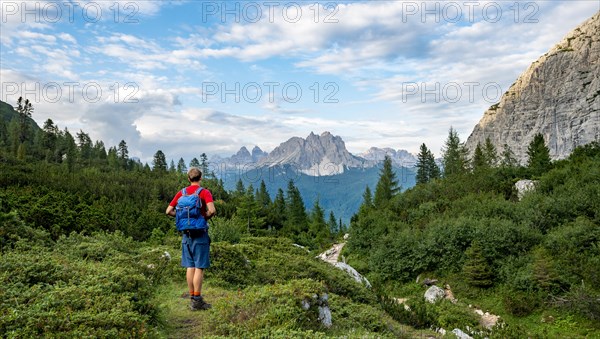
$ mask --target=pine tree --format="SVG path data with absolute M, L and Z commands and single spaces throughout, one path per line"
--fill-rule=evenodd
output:
M 322 247 L 328 244 L 330 239 L 330 235 L 329 228 L 325 220 L 324 212 L 319 203 L 318 198 L 314 204 L 311 212 L 310 219 L 309 229 L 308 236 L 309 234 L 308 244 L 311 244 L 311 241 L 317 244 L 316 248 L 317 247 Z
M 187 168 L 185 162 L 183 158 L 180 158 L 177 165 L 177 172 L 180 173 L 185 173 L 187 172 Z
M 166 172 L 167 170 L 167 166 L 165 154 L 160 150 L 158 150 L 155 154 L 153 158 L 153 171 L 158 172 Z
M 504 167 L 510 168 L 515 167 L 518 165 L 518 161 L 515 157 L 514 153 L 508 144 L 505 143 L 503 146 L 503 150 L 501 156 L 501 166 Z
M 537 133 L 532 141 L 529 145 L 527 152 L 528 157 L 528 167 L 534 175 L 540 175 L 548 171 L 552 166 L 551 159 L 549 153 L 549 149 L 546 145 L 542 133 Z
M 74 139 L 67 129 L 68 128 L 65 128 L 64 135 L 64 142 L 65 146 L 64 147 L 66 151 L 65 154 L 66 154 L 67 168 L 69 172 L 73 172 L 75 163 L 77 156 L 77 147 Z
M 126 169 L 127 169 L 129 160 L 128 149 L 126 142 L 123 140 L 121 140 L 118 146 L 117 153 L 120 165 L 121 168 Z
M 478 143 L 475 149 L 474 154 L 472 161 L 472 166 L 474 171 L 483 169 L 488 167 L 486 159 L 480 144 Z
M 424 142 L 420 147 L 420 151 L 417 157 L 417 165 L 416 163 L 417 170 L 416 179 L 416 183 L 419 184 L 427 183 L 429 180 L 429 175 L 427 165 L 427 155 L 429 151 Z
M 483 147 L 483 152 L 486 163 L 488 167 L 496 167 L 498 162 L 498 156 L 496 148 L 489 137 L 486 137 L 486 139 L 485 143 Z
M 19 143 L 23 143 L 31 139 L 31 128 L 30 121 L 32 114 L 34 110 L 31 102 L 27 98 L 23 103 L 23 98 L 19 97 L 17 101 L 17 105 L 15 109 L 19 116 Z
M 93 144 L 91 139 L 88 134 L 80 130 L 76 135 L 78 142 L 78 147 L 80 159 L 84 162 L 82 163 L 88 163 L 92 156 L 92 152 Z
M 237 204 L 236 214 L 239 218 L 245 222 L 247 222 L 247 226 L 249 231 L 260 229 L 264 228 L 265 222 L 265 218 L 261 216 L 261 208 L 254 195 L 254 189 L 252 185 L 249 185 L 248 188 L 240 198 Z
M 287 217 L 287 210 L 286 203 L 283 190 L 279 188 L 273 202 L 269 219 L 271 225 L 277 229 L 281 229 L 286 223 Z
M 200 155 L 200 162 L 199 167 L 202 172 L 205 176 L 209 176 L 209 166 L 208 157 L 205 152 Z
M 392 161 L 390 157 L 386 155 L 384 159 L 383 166 L 380 172 L 379 180 L 376 187 L 374 199 L 374 204 L 376 208 L 385 207 L 390 201 L 399 191 L 398 182 L 392 166 Z
M 443 158 L 444 176 L 447 177 L 454 175 L 465 173 L 466 171 L 468 161 L 467 158 L 467 151 L 463 143 L 462 144 L 457 132 L 451 127 L 443 150 Z
M 190 168 L 193 167 L 200 168 L 200 163 L 197 158 L 193 158 L 190 162 L 189 166 Z
M 169 167 L 169 172 L 174 173 L 177 171 L 176 166 L 175 168 L 175 164 L 173 160 L 174 159 L 171 159 Z
M 307 231 L 307 218 L 306 209 L 299 191 L 292 180 L 289 180 L 286 199 L 287 219 L 284 230 L 292 236 L 292 239 L 297 240 L 300 233 Z
M 474 241 L 465 253 L 466 255 L 466 260 L 463 267 L 463 273 L 464 273 L 468 283 L 473 286 L 480 287 L 489 287 L 493 285 L 493 276 L 491 267 L 483 255 L 483 249 L 478 241 Z
M 329 218 L 327 224 L 328 227 L 331 234 L 339 234 L 340 229 L 339 231 L 337 220 L 333 211 L 330 211 Z
M 420 151 L 418 155 L 416 180 L 418 184 L 426 183 L 434 179 L 439 178 L 440 174 L 439 168 L 435 162 L 434 156 L 424 143 L 420 147 Z

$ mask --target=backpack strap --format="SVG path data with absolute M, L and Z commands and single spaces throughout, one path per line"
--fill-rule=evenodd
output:
M 203 189 L 202 187 L 199 187 L 195 192 L 194 194 L 197 195 L 199 195 Z
M 187 191 L 186 188 L 183 188 L 181 192 L 182 192 L 182 196 L 186 196 L 187 195 Z

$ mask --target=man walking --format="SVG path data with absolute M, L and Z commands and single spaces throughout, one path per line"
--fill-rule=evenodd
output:
M 197 194 L 200 200 L 200 215 L 190 217 L 189 209 L 187 212 L 187 218 L 192 219 L 192 224 L 207 225 L 198 229 L 186 229 L 182 231 L 182 254 L 181 265 L 187 269 L 186 273 L 186 277 L 191 299 L 191 304 L 190 308 L 193 310 L 202 310 L 211 308 L 211 304 L 206 303 L 202 296 L 202 288 L 204 269 L 210 268 L 209 248 L 210 250 L 210 238 L 208 234 L 208 224 L 205 222 L 215 215 L 216 211 L 214 204 L 212 195 L 210 191 L 201 187 L 202 172 L 197 167 L 191 167 L 188 172 L 188 180 L 191 185 L 185 188 L 185 196 Z M 178 200 L 184 195 L 181 190 L 177 193 L 165 211 L 167 215 L 177 217 L 177 212 Z M 186 223 L 190 223 L 189 219 Z

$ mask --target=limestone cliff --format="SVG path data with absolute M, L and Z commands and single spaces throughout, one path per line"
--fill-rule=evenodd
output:
M 501 98 L 500 102 L 488 109 L 469 137 L 466 144 L 471 153 L 479 143 L 483 144 L 488 136 L 501 152 L 506 143 L 521 162 L 527 162 L 526 150 L 535 134 L 542 133 L 550 150 L 553 160 L 567 157 L 575 147 L 600 139 L 600 11 L 596 14 L 569 33 L 564 39 L 536 61 L 525 71 Z

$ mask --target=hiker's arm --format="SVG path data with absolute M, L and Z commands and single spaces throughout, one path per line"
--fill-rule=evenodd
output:
M 215 202 L 210 202 L 206 204 L 208 205 L 207 206 L 206 217 L 207 220 L 213 217 L 216 213 L 216 209 L 214 203 Z
M 166 210 L 166 214 L 170 216 L 174 216 L 173 217 L 176 215 L 175 209 L 174 207 L 169 205 Z

